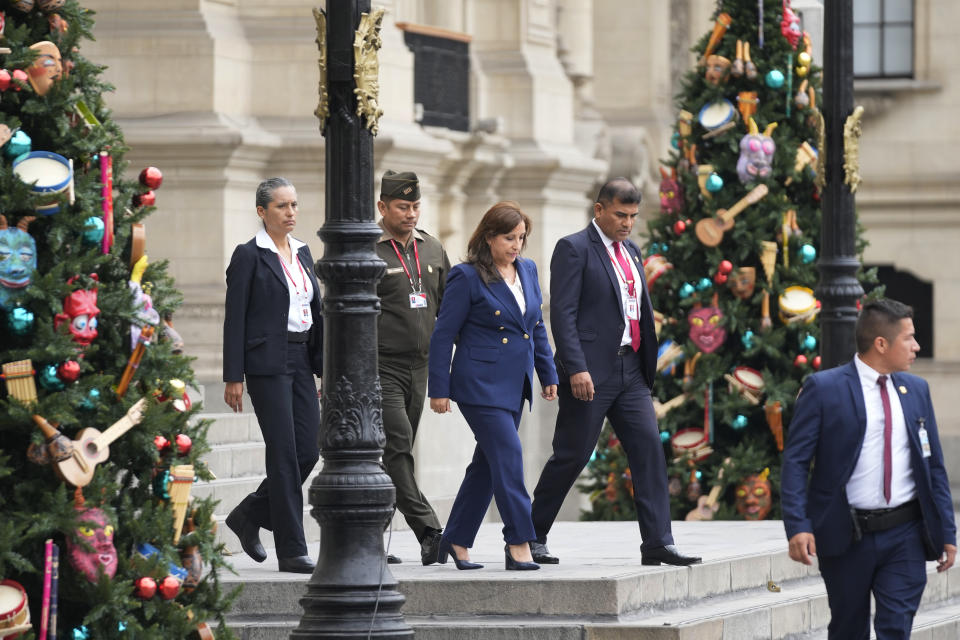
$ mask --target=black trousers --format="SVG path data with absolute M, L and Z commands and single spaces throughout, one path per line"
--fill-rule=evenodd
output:
M 423 541 L 427 527 L 437 530 L 442 529 L 438 517 L 416 483 L 413 448 L 424 403 L 427 383 L 427 362 L 413 364 L 382 359 L 379 363 L 379 373 L 382 390 L 382 415 L 386 441 L 382 458 L 382 462 L 396 489 L 396 505 L 419 541 Z
M 544 542 L 568 492 L 587 463 L 596 445 L 605 417 L 609 419 L 624 449 L 631 471 L 643 550 L 673 543 L 666 472 L 666 464 L 650 393 L 642 374 L 639 355 L 632 353 L 618 357 L 613 371 L 607 379 L 595 387 L 594 400 L 587 402 L 573 398 L 569 380 L 559 384 L 559 409 L 553 441 L 553 454 L 546 463 L 534 492 L 532 515 L 538 541 Z
M 307 343 L 288 343 L 286 370 L 284 374 L 267 376 L 247 375 L 248 392 L 252 401 L 266 447 L 266 478 L 254 493 L 249 494 L 238 506 L 247 520 L 265 529 L 273 531 L 278 559 L 307 555 L 303 524 L 303 501 L 302 486 L 319 459 L 319 439 L 320 415 L 317 391 L 308 356 Z

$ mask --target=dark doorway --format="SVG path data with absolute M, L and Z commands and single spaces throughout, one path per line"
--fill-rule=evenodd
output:
M 892 264 L 878 265 L 865 265 L 865 268 L 877 267 L 879 283 L 885 286 L 885 296 L 900 301 L 913 307 L 914 313 L 913 319 L 916 332 L 916 338 L 920 346 L 919 357 L 932 358 L 934 353 L 934 342 L 935 338 L 933 327 L 934 313 L 933 302 L 933 286 L 932 282 L 921 280 L 910 272 L 897 270 Z

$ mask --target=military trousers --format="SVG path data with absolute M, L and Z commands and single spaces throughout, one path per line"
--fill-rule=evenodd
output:
M 427 383 L 427 361 L 398 361 L 381 359 L 379 363 L 379 373 L 382 391 L 382 415 L 386 441 L 382 460 L 386 471 L 396 488 L 396 505 L 415 534 L 418 540 L 422 542 L 428 528 L 439 530 L 441 526 L 437 515 L 417 485 L 413 449 L 419 422 L 424 405 Z

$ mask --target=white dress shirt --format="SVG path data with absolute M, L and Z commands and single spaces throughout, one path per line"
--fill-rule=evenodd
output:
M 860 509 L 881 509 L 895 507 L 916 498 L 916 489 L 911 466 L 911 457 L 905 421 L 898 391 L 889 375 L 886 382 L 892 416 L 891 449 L 892 454 L 891 499 L 889 505 L 885 500 L 883 490 L 884 411 L 878 380 L 881 374 L 866 364 L 856 355 L 854 359 L 862 389 L 866 411 L 866 428 L 863 442 L 858 460 L 846 487 L 848 501 L 851 506 Z
M 621 346 L 631 345 L 630 324 L 626 317 L 626 307 L 629 296 L 629 289 L 627 283 L 617 276 L 621 297 L 621 310 L 625 322 L 625 326 L 621 341 Z M 636 266 L 630 254 L 621 242 L 620 249 L 625 261 L 629 264 L 635 286 L 635 291 L 637 302 L 637 319 L 641 317 L 640 304 L 642 293 L 642 281 Z M 604 245 L 610 260 L 615 262 L 617 266 L 614 270 L 619 272 L 619 263 L 616 258 L 613 246 L 615 241 L 606 236 L 594 218 L 592 222 Z
M 526 309 L 524 294 L 520 277 L 519 276 L 519 270 L 517 269 L 515 273 L 514 283 L 505 282 L 515 297 L 521 312 L 521 317 L 525 315 Z
M 303 332 L 309 330 L 313 323 L 312 316 L 308 318 L 302 318 L 302 305 L 306 303 L 308 311 L 314 294 L 312 282 L 304 269 L 297 256 L 298 249 L 306 244 L 288 235 L 287 239 L 291 249 L 292 262 L 287 263 L 280 254 L 274 242 L 265 229 L 261 228 L 255 237 L 257 246 L 274 252 L 282 265 L 281 269 L 288 287 L 289 295 L 289 302 L 287 330 L 291 332 Z

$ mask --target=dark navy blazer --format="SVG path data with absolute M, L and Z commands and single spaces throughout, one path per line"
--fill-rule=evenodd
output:
M 505 282 L 500 281 L 485 285 L 473 265 L 462 263 L 452 268 L 447 279 L 444 295 L 430 343 L 428 393 L 429 398 L 449 398 L 460 403 L 502 408 L 511 411 L 517 411 L 525 400 L 532 401 L 532 376 L 535 368 L 542 386 L 554 385 L 558 382 L 541 310 L 542 297 L 535 262 L 517 257 L 515 263 L 523 290 L 527 310 L 522 316 L 515 297 Z M 457 346 L 451 366 L 451 353 L 455 341 Z
M 225 308 L 223 362 L 223 381 L 228 382 L 244 381 L 244 374 L 261 375 L 276 375 L 285 373 L 287 349 L 287 321 L 290 301 L 288 285 L 277 254 L 266 248 L 258 247 L 255 238 L 236 247 L 226 272 L 227 290 Z M 309 249 L 305 244 L 297 252 L 297 256 L 312 284 L 314 293 L 311 305 L 313 323 L 309 343 L 311 366 L 315 375 L 322 376 L 323 321 L 320 289 L 313 271 L 313 260 Z
M 616 353 L 621 343 L 625 322 L 618 277 L 599 233 L 591 222 L 586 229 L 563 238 L 556 245 L 551 262 L 550 305 L 551 323 L 556 351 L 557 370 L 563 379 L 587 370 L 595 386 L 607 379 L 617 361 Z M 635 243 L 627 239 L 623 244 L 629 260 L 633 261 L 641 278 L 642 292 L 640 297 L 641 359 L 646 384 L 651 389 L 655 373 L 658 347 L 653 316 L 653 310 L 646 284 L 640 249 Z
M 853 531 L 850 510 L 845 487 L 856 465 L 866 431 L 866 412 L 861 383 L 855 363 L 851 362 L 810 376 L 801 390 L 790 426 L 783 460 L 781 490 L 784 523 L 788 539 L 801 532 L 813 533 L 818 554 L 830 556 L 842 555 L 851 544 Z M 956 533 L 951 496 L 928 385 L 922 378 L 906 373 L 893 373 L 890 378 L 898 391 L 907 429 L 913 474 L 923 518 L 926 553 L 930 561 L 942 556 L 944 544 L 956 544 Z M 924 459 L 918 434 L 921 423 L 928 433 L 931 455 Z M 815 461 L 812 475 L 808 476 L 811 460 Z

